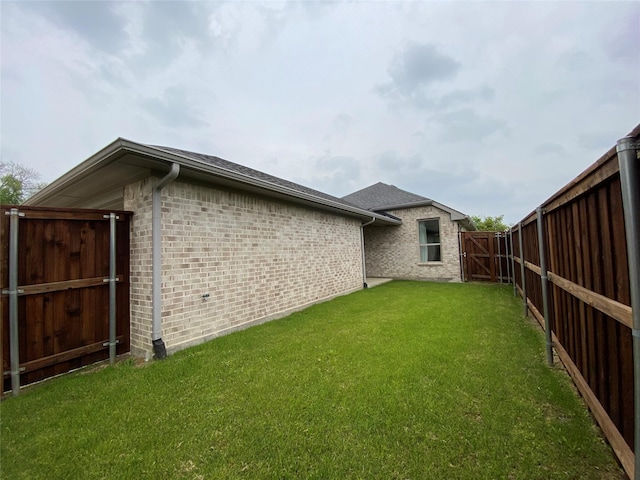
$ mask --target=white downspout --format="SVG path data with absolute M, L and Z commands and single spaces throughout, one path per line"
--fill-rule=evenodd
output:
M 161 324 L 162 302 L 161 292 L 162 280 L 162 261 L 161 257 L 162 245 L 161 190 L 178 177 L 180 170 L 180 165 L 177 163 L 173 163 L 168 174 L 159 180 L 155 185 L 152 192 L 152 342 L 154 355 L 156 359 L 163 359 L 167 357 L 165 345 L 161 337 L 162 331 Z
M 362 261 L 363 279 L 363 288 L 366 289 L 368 288 L 366 273 L 366 260 L 365 255 L 364 232 L 364 227 L 374 223 L 376 219 L 374 216 L 371 220 L 365 223 L 361 224 L 360 228 L 361 246 Z

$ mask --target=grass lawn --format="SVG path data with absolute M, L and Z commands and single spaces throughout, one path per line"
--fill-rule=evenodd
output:
M 77 372 L 25 390 L 19 397 L 6 399 L 0 406 L 1 478 L 213 479 L 238 478 L 263 479 L 621 479 L 625 477 L 564 372 L 545 367 L 542 332 L 521 316 L 521 307 L 510 287 L 494 285 L 395 282 L 326 302 L 282 319 L 235 333 L 175 354 L 167 360 L 139 366 L 130 361 L 92 372 Z

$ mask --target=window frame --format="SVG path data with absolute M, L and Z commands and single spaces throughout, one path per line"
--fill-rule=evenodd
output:
M 441 221 L 440 217 L 432 217 L 430 218 L 422 218 L 417 220 L 418 232 L 418 254 L 419 264 L 425 265 L 438 264 L 442 264 L 442 249 L 441 226 Z M 438 242 L 436 243 L 432 242 L 422 243 L 420 237 L 421 224 L 428 222 L 433 222 L 433 221 L 437 222 L 438 230 Z M 433 247 L 438 246 L 439 256 L 439 260 L 428 260 L 429 256 L 429 247 Z M 422 252 L 424 246 L 427 250 L 427 260 L 423 261 Z M 425 235 L 425 240 L 428 240 L 428 235 Z

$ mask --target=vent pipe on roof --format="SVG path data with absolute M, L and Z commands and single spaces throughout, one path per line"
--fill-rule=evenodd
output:
M 363 288 L 366 289 L 368 288 L 366 273 L 366 261 L 365 254 L 364 231 L 364 227 L 374 223 L 376 219 L 374 216 L 372 219 L 365 223 L 361 224 L 360 228 L 361 244 L 362 263 L 363 279 Z
M 180 171 L 180 165 L 177 163 L 173 163 L 168 174 L 158 180 L 153 189 L 152 194 L 152 341 L 154 356 L 157 359 L 164 359 L 167 355 L 165 345 L 161 337 L 162 333 L 161 323 L 162 305 L 161 289 L 162 283 L 162 260 L 161 256 L 162 246 L 161 189 L 177 178 Z

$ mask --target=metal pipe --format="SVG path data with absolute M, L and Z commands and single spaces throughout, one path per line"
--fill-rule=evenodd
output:
M 506 262 L 505 262 L 507 273 L 507 284 L 511 283 L 511 273 L 510 269 L 509 250 L 509 241 L 507 231 L 503 232 L 505 241 L 504 244 L 505 248 L 505 252 Z
M 548 273 L 546 259 L 544 221 L 543 217 L 544 211 L 540 205 L 536 210 L 540 262 L 542 294 L 543 310 L 546 345 L 546 356 L 548 365 L 553 367 L 553 346 L 549 317 L 548 300 Z
M 514 298 L 517 294 L 515 275 L 515 258 L 513 242 L 513 230 L 511 227 L 509 230 L 509 234 L 511 253 L 511 265 L 512 279 L 514 294 Z
M 465 258 L 463 254 L 463 249 L 462 232 L 458 231 L 459 247 L 459 256 L 461 268 L 461 281 L 463 282 L 465 281 L 464 260 Z
M 18 209 L 13 208 L 5 215 L 10 215 L 9 224 L 9 268 L 8 289 L 1 292 L 9 295 L 9 332 L 10 354 L 10 371 L 12 390 L 12 396 L 18 396 L 20 388 L 19 340 L 18 307 L 18 247 L 19 217 L 25 215 L 20 213 Z
M 110 263 L 109 286 L 109 358 L 111 366 L 115 363 L 116 353 L 116 280 L 116 219 L 118 218 L 115 213 L 109 213 L 110 225 Z
M 500 282 L 502 285 L 503 281 L 502 262 L 501 243 L 501 236 L 500 232 L 495 232 L 495 237 L 497 238 L 498 248 L 498 256 L 499 268 Z
M 365 254 L 364 231 L 364 227 L 373 224 L 377 218 L 373 217 L 372 216 L 372 220 L 365 223 L 361 224 L 360 228 L 361 244 L 362 265 L 363 277 L 363 289 L 367 289 L 368 287 L 366 275 L 366 259 Z
M 521 264 L 521 284 L 523 299 L 524 316 L 528 316 L 528 310 L 526 289 L 525 270 L 525 262 L 523 248 L 523 240 L 522 221 L 519 224 L 519 244 Z
M 634 374 L 634 408 L 635 426 L 634 433 L 635 471 L 634 476 L 635 480 L 640 480 L 640 162 L 636 153 L 640 148 L 640 143 L 634 137 L 625 137 L 617 141 L 617 151 L 620 175 L 622 197 L 627 245 L 627 252 L 632 313 L 632 331 Z
M 180 165 L 177 163 L 173 163 L 168 174 L 159 180 L 154 187 L 152 193 L 152 342 L 154 354 L 156 359 L 163 359 L 167 357 L 165 344 L 162 340 L 161 323 L 162 298 L 161 294 L 162 274 L 162 262 L 161 258 L 162 246 L 161 191 L 162 188 L 178 177 L 180 170 Z

